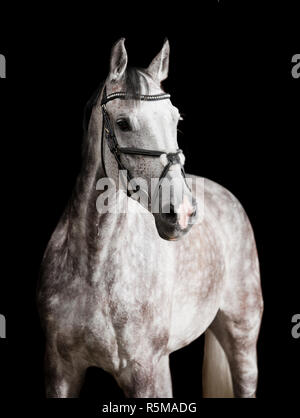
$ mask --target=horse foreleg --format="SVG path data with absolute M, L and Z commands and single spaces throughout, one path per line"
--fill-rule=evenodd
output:
M 127 397 L 134 398 L 150 398 L 148 397 L 158 398 L 163 397 L 168 398 L 172 398 L 172 385 L 169 364 L 169 356 L 166 355 L 160 358 L 160 360 L 155 364 L 145 362 L 141 363 L 134 361 L 129 364 L 116 379 Z
M 46 398 L 74 398 L 79 397 L 80 390 L 83 382 L 86 369 L 81 365 L 71 359 L 66 360 L 61 358 L 57 353 L 53 353 L 49 348 L 46 350 L 45 361 L 45 376 Z
M 172 398 L 173 394 L 172 393 L 172 384 L 169 363 L 169 355 L 161 357 L 161 358 L 156 369 L 156 380 L 155 378 L 156 385 L 155 383 L 156 390 L 158 397 L 167 398 Z
M 248 398 L 255 397 L 256 392 L 258 372 L 257 365 L 257 355 L 256 346 L 260 323 L 260 318 L 256 321 L 234 320 L 220 310 L 210 328 L 219 341 L 225 352 L 229 363 L 231 373 L 233 389 L 235 397 Z

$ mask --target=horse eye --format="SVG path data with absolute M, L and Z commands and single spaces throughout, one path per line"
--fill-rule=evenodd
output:
M 120 119 L 116 122 L 118 126 L 122 131 L 130 131 L 131 129 L 129 122 L 125 119 Z

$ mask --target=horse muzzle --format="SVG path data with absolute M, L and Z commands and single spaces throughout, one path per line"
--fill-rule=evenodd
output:
M 174 208 L 173 204 L 168 205 L 162 208 L 160 212 L 154 215 L 157 231 L 161 238 L 172 241 L 178 240 L 186 234 L 191 228 L 195 222 L 197 218 L 197 205 L 194 197 L 190 203 L 189 199 L 185 196 L 182 202 L 177 208 Z

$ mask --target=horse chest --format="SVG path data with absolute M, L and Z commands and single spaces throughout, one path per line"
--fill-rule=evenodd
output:
M 108 341 L 115 340 L 115 346 L 129 357 L 139 358 L 139 350 L 145 351 L 145 346 L 149 350 L 159 351 L 167 342 L 171 319 L 173 284 L 175 273 L 175 256 L 174 247 L 169 246 L 163 240 L 147 239 L 147 230 L 142 234 L 143 240 L 125 233 L 121 239 L 112 240 L 98 256 L 97 265 L 95 265 L 92 280 L 94 290 L 95 306 L 91 313 L 93 317 L 91 322 L 93 328 L 98 327 L 99 334 L 107 333 L 106 338 L 101 338 L 101 342 L 106 346 Z

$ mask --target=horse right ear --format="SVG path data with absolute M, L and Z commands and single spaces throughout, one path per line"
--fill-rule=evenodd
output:
M 122 77 L 126 69 L 128 60 L 126 49 L 124 44 L 125 40 L 125 38 L 121 38 L 120 40 L 116 42 L 112 49 L 111 53 L 110 64 L 110 72 L 109 77 L 110 81 L 114 82 L 120 80 Z
M 167 78 L 168 74 L 169 67 L 169 63 L 170 47 L 168 39 L 165 39 L 162 49 L 158 55 L 153 59 L 151 63 L 147 69 L 147 73 L 151 76 L 153 80 L 157 81 L 159 84 L 164 80 Z

